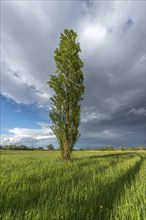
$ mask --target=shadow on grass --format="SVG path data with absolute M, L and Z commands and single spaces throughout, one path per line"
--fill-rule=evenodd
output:
M 108 158 L 112 157 L 117 158 L 120 156 L 131 155 L 135 155 L 135 153 L 131 152 L 126 152 L 124 153 L 112 153 L 101 155 L 99 155 L 89 156 L 90 159 L 101 158 Z
M 82 161 L 90 159 L 105 158 L 109 158 L 111 157 L 118 158 L 119 156 L 134 155 L 137 153 L 133 152 L 126 152 L 124 153 L 111 153 L 100 155 L 86 156 L 86 158 L 84 157 L 76 157 L 78 158 L 75 157 L 71 159 L 71 163 L 72 162 Z
M 105 220 L 109 219 L 110 211 L 112 210 L 114 202 L 118 200 L 123 195 L 124 191 L 124 184 L 128 185 L 132 184 L 130 183 L 135 180 L 136 175 L 138 172 L 143 162 L 144 158 L 140 155 L 140 159 L 133 167 L 129 169 L 121 176 L 114 181 L 104 186 L 103 187 L 100 193 L 100 194 L 95 195 L 91 190 L 91 194 L 89 198 L 89 199 L 93 197 L 96 200 L 92 206 L 93 212 L 92 218 L 89 219 L 84 216 L 84 218 L 81 217 L 80 220 L 91 220 L 93 219 L 98 220 Z M 32 208 L 32 209 L 38 206 L 40 198 L 42 198 L 42 192 L 44 196 L 53 194 L 52 193 L 52 189 L 51 188 L 43 189 L 43 191 L 38 190 L 34 190 L 33 188 L 28 189 L 30 190 L 26 189 L 26 192 L 23 188 L 22 191 L 17 194 L 13 195 L 8 201 L 7 199 L 7 195 L 5 195 L 2 199 L 4 203 L 6 205 L 2 207 L 4 212 L 8 211 L 6 210 L 11 210 L 11 214 L 14 218 L 17 216 L 17 212 L 24 212 L 28 209 Z M 91 158 L 95 164 L 96 158 L 105 158 L 112 157 L 116 155 L 117 157 L 115 158 L 117 158 L 122 155 L 130 157 L 135 155 L 135 153 L 117 153 L 119 154 L 102 155 L 92 158 L 94 157 L 88 157 L 87 159 Z M 64 218 L 67 220 L 79 220 L 74 218 L 75 213 L 73 212 L 74 213 L 69 213 L 71 214 L 69 218 Z M 78 174 L 74 173 L 75 176 L 72 175 L 68 177 L 70 182 L 73 178 L 76 182 L 75 178 L 78 178 Z M 83 203 L 83 209 L 85 213 L 86 213 L 88 205 L 84 204 L 84 200 Z M 73 207 L 77 206 L 73 203 L 78 201 L 72 201 L 72 205 L 69 201 L 69 205 Z M 31 184 L 33 185 L 35 180 L 37 185 L 38 176 L 36 179 L 32 180 Z M 64 182 L 60 182 L 57 184 L 65 184 Z M 90 165 L 88 164 L 84 164 L 84 160 L 82 166 L 86 165 Z M 80 184 L 77 179 L 77 180 L 76 184 Z M 99 208 L 102 204 L 103 208 Z M 53 187 L 56 187 L 55 183 Z M 79 210 L 73 210 L 76 212 Z M 54 199 L 55 197 L 57 195 L 54 195 Z M 70 198 L 71 202 L 72 198 Z M 78 204 L 79 206 L 82 204 Z M 107 167 L 106 165 L 105 170 Z M 83 175 L 85 175 L 84 172 Z M 8 202 L 7 204 L 5 203 Z M 46 220 L 48 219 L 43 219 Z M 55 219 L 58 220 L 60 219 Z
M 119 153 L 103 155 L 97 155 L 91 156 L 84 158 L 73 158 L 72 162 L 78 163 L 78 167 L 81 168 L 87 166 L 89 166 L 93 164 L 94 165 L 97 161 L 98 163 L 97 159 L 106 159 L 110 158 L 108 159 L 112 158 L 115 159 L 122 158 L 126 159 L 134 157 L 136 154 L 132 152 L 133 153 L 129 153 L 125 152 L 127 153 Z
M 123 194 L 124 192 L 124 186 L 130 186 L 130 185 L 134 180 L 135 182 L 136 175 L 140 169 L 142 164 L 144 160 L 144 156 L 143 158 L 140 154 L 140 159 L 132 168 L 128 169 L 126 173 L 114 181 L 104 187 L 102 192 L 101 193 L 97 198 L 96 208 L 94 210 L 94 219 L 99 220 L 106 220 L 110 218 L 110 213 L 113 207 L 115 201 L 118 201 Z M 101 207 L 102 204 L 102 209 Z
M 78 216 L 77 215 L 73 213 L 70 214 L 70 218 L 65 219 L 68 220 L 73 220 L 77 219 L 77 216 L 81 220 L 109 220 L 111 212 L 114 207 L 114 203 L 115 205 L 120 199 L 123 195 L 125 191 L 125 185 L 130 188 L 131 183 L 135 180 L 136 176 L 140 169 L 142 165 L 144 160 L 144 156 L 136 154 L 140 157 L 139 159 L 131 168 L 127 168 L 126 172 L 122 175 L 117 178 L 113 181 L 109 183 L 104 185 L 104 186 L 101 185 L 100 184 L 96 194 L 96 190 L 91 190 L 89 196 L 85 199 L 84 195 L 83 198 L 78 206 L 82 207 L 82 213 Z M 90 209 L 92 209 L 92 213 L 88 214 Z M 76 219 L 75 217 L 74 215 L 76 215 Z

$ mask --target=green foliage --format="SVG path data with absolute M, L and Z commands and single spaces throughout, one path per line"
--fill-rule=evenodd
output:
M 106 145 L 105 150 L 110 151 L 111 151 L 115 150 L 113 146 L 107 146 Z
M 119 149 L 120 150 L 124 151 L 125 149 L 125 147 L 124 146 L 120 146 Z
M 38 150 L 44 150 L 43 147 L 38 147 Z
M 59 145 L 61 150 L 63 159 L 70 160 L 72 150 L 78 139 L 80 135 L 78 129 L 80 121 L 80 102 L 83 98 L 84 89 L 83 80 L 83 75 L 82 71 L 83 63 L 79 56 L 79 52 L 81 52 L 80 45 L 76 41 L 77 34 L 73 30 L 69 30 L 65 29 L 63 34 L 61 34 L 59 47 L 54 51 L 55 54 L 54 59 L 56 63 L 56 67 L 57 69 L 55 74 L 50 76 L 49 86 L 54 90 L 54 94 L 51 98 L 52 105 L 52 109 L 50 113 L 50 117 L 52 120 L 52 129 L 58 140 Z
M 50 143 L 47 147 L 48 150 L 54 150 L 54 146 L 51 144 Z
M 144 153 L 134 152 L 123 152 L 119 151 L 109 152 L 81 152 L 77 151 L 73 152 L 73 162 L 65 164 L 58 157 L 60 152 L 54 151 L 49 152 L 39 151 L 1 151 L 1 164 L 0 168 L 1 176 L 0 201 L 0 215 L 3 220 L 61 220 L 93 220 L 117 220 L 145 220 L 145 214 L 145 168 L 146 162 L 144 159 Z

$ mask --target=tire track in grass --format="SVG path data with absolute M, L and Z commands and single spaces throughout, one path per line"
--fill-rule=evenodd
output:
M 126 158 L 128 155 L 129 159 L 131 156 L 131 158 L 135 156 L 135 153 L 131 152 L 133 153 L 129 153 L 125 152 L 127 153 L 119 153 L 111 154 L 99 155 L 95 155 L 87 157 L 85 158 L 87 159 L 79 158 L 78 157 L 78 161 L 75 163 L 78 164 L 79 169 L 80 168 L 91 165 L 95 165 L 95 164 L 97 161 L 98 158 L 100 162 L 100 159 L 111 159 L 109 158 L 114 159 L 112 158 L 117 159 L 121 158 L 122 155 L 122 158 Z
M 96 184 L 93 181 L 93 176 L 94 172 L 97 178 L 101 172 L 101 175 L 112 166 L 116 166 L 118 162 L 121 167 L 122 162 L 124 166 L 125 159 L 129 156 L 127 155 L 119 161 L 120 156 L 114 157 L 113 161 L 112 156 L 108 157 L 111 159 L 111 164 L 107 163 L 104 168 L 102 163 L 99 165 L 103 166 L 103 169 L 97 166 L 99 161 L 95 158 L 89 159 L 89 164 L 85 162 L 84 166 L 78 167 L 79 164 L 69 164 L 65 168 L 64 174 L 69 175 L 66 177 L 67 181 L 65 183 L 65 176 L 62 175 L 63 169 L 59 174 L 59 166 L 64 163 L 59 163 L 56 168 L 56 165 L 51 167 L 51 175 L 45 178 L 45 171 L 42 177 L 43 179 L 39 182 L 35 178 L 33 182 L 33 174 L 32 177 L 32 182 L 27 184 L 28 179 L 26 180 L 26 184 L 22 185 L 22 189 L 17 188 L 19 194 L 15 195 L 12 194 L 11 202 L 9 203 L 10 207 L 9 207 L 4 211 L 11 213 L 13 219 L 21 219 L 17 217 L 27 210 L 33 210 L 32 218 L 28 216 L 27 220 L 31 219 L 39 220 L 43 216 L 43 220 L 60 220 L 59 215 L 63 216 L 63 220 L 91 220 L 97 219 L 102 220 L 106 219 L 107 209 L 105 214 L 103 215 L 101 210 L 103 209 L 98 207 L 102 204 L 103 208 L 107 207 L 112 209 L 112 206 L 106 204 L 106 200 L 108 200 L 111 194 L 114 193 L 113 186 L 115 188 L 119 178 L 113 180 L 110 184 L 106 184 L 102 190 L 100 194 L 99 194 L 92 190 L 91 184 Z M 75 193 L 83 196 L 83 209 L 84 213 L 80 216 L 76 215 L 80 209 L 79 202 L 77 205 L 77 201 L 73 201 L 71 192 L 72 190 L 73 196 Z M 95 206 L 92 215 L 86 216 L 86 210 L 91 207 L 95 201 Z M 111 200 L 113 203 L 118 196 L 118 192 L 116 192 L 116 196 L 114 195 Z M 57 200 L 59 192 L 61 192 L 60 198 L 63 200 L 59 201 Z M 88 190 L 92 194 L 88 196 L 84 190 Z M 84 201 L 84 196 L 86 196 L 88 203 L 86 207 L 86 201 Z M 120 178 L 123 176 L 127 178 L 125 172 Z M 55 219 L 55 212 L 59 213 Z M 134 157 L 130 154 L 128 159 Z M 47 206 L 45 212 L 43 205 Z M 11 208 L 13 208 L 13 212 L 9 212 Z M 50 182 L 46 180 L 50 177 Z M 104 218 L 100 218 L 101 213 L 103 216 L 102 217 Z M 106 163 L 108 159 L 106 155 Z M 101 197 L 105 196 L 105 200 Z M 124 187 L 119 184 L 118 186 Z M 30 188 L 26 188 L 29 186 L 30 184 Z M 48 193 L 49 197 L 46 197 Z M 132 167 L 129 171 L 131 172 Z M 60 176 L 57 177 L 58 173 Z M 80 188 L 82 191 L 80 193 Z M 80 185 L 82 185 L 81 189 Z M 88 201 L 89 197 L 90 201 Z M 104 202 L 106 206 L 104 206 Z
M 66 166 L 66 170 L 63 168 L 60 169 L 58 166 L 57 168 L 51 167 L 48 171 L 47 173 L 46 169 L 38 178 L 38 174 L 33 173 L 24 179 L 24 175 L 20 180 L 19 178 L 15 181 L 12 182 L 10 188 L 11 186 L 12 192 L 8 186 L 7 188 L 8 192 L 2 195 L 1 194 L 1 198 L 4 203 L 7 204 L 3 209 L 4 213 L 7 210 L 15 208 L 18 210 L 20 207 L 20 211 L 22 208 L 22 204 L 26 204 L 26 208 L 27 210 L 27 206 L 32 206 L 37 204 L 42 193 L 44 194 L 46 192 L 51 195 L 53 191 L 59 191 L 58 188 L 59 186 L 64 184 L 68 185 L 68 183 L 71 187 L 75 187 L 75 185 L 78 185 L 85 176 L 85 172 L 86 172 L 86 176 L 90 175 L 90 170 L 92 173 L 93 167 L 92 165 L 97 166 L 96 162 L 97 163 L 100 162 L 100 164 L 98 164 L 98 172 L 103 172 L 110 166 L 114 163 L 114 164 L 119 163 L 118 159 L 116 157 L 117 161 L 110 160 L 105 162 L 106 161 L 91 161 L 94 163 L 90 163 L 89 158 L 88 161 L 89 163 L 88 172 L 85 170 L 88 165 L 88 164 L 84 165 L 84 169 L 80 170 L 80 165 L 79 167 L 77 163 L 74 167 L 68 167 L 73 164 Z M 50 179 L 52 183 L 53 181 L 53 189 L 51 188 L 40 190 L 39 185 L 40 187 L 43 182 L 45 182 Z M 32 195 L 34 202 L 32 203 L 32 198 L 29 196 Z M 11 195 L 8 200 L 7 194 Z M 38 190 L 34 190 L 37 188 L 38 186 Z M 121 163 L 122 161 L 123 163 L 123 157 L 122 159 Z M 29 186 L 29 188 L 26 187 Z M 55 178 L 58 177 L 57 179 Z M 48 183 L 49 185 L 49 180 Z
M 98 165 L 98 173 L 103 172 L 107 169 L 114 164 L 115 165 L 120 162 L 121 163 L 127 158 L 123 157 L 119 162 L 119 157 L 114 158 L 114 162 L 110 155 L 109 159 L 111 160 L 101 161 L 96 159 L 92 160 L 92 164 L 89 158 L 84 164 L 80 165 L 85 169 L 80 170 L 80 167 L 78 163 L 74 164 L 69 164 L 64 168 L 59 169 L 59 166 L 64 163 L 59 163 L 57 167 L 51 166 L 49 171 L 46 170 L 38 176 L 38 172 L 35 176 L 33 172 L 32 174 L 26 178 L 19 179 L 11 185 L 9 190 L 6 195 L 5 193 L 3 197 L 3 202 L 8 205 L 3 207 L 3 212 L 6 212 L 8 210 L 12 210 L 12 215 L 17 216 L 17 212 L 21 212 L 23 210 L 32 209 L 38 205 L 40 199 L 41 201 L 44 194 L 45 195 L 43 201 L 47 199 L 46 195 L 50 195 L 50 200 L 55 199 L 59 200 L 57 198 L 60 191 L 62 198 L 67 188 L 60 189 L 62 188 L 59 186 L 66 185 L 68 188 L 68 184 L 72 188 L 76 187 L 79 184 L 85 179 L 85 175 L 90 178 L 90 176 L 97 165 Z M 48 178 L 52 181 L 50 183 L 54 188 L 48 187 L 49 183 Z M 47 189 L 45 184 L 48 184 Z M 41 186 L 44 184 L 45 188 Z M 108 159 L 107 155 L 105 159 Z M 10 196 L 7 198 L 7 194 Z M 130 157 L 134 155 L 129 155 Z M 104 159 L 104 157 L 101 158 Z M 56 203 L 56 201 L 53 202 Z M 94 163 L 94 168 L 93 166 Z
M 72 193 L 69 191 L 64 189 L 64 193 L 66 193 L 66 199 L 65 199 L 62 194 L 63 203 L 59 204 L 60 214 L 63 218 L 65 220 L 79 220 L 77 219 L 84 220 L 92 220 L 97 219 L 102 220 L 105 218 L 100 218 L 101 212 L 100 208 L 101 204 L 104 205 L 103 197 L 103 195 L 104 197 L 107 190 L 108 194 L 106 197 L 106 201 L 108 201 L 111 192 L 113 192 L 109 190 L 115 181 L 115 186 L 118 178 L 112 177 L 109 179 L 110 183 L 111 184 L 107 183 L 102 187 L 102 186 L 105 176 L 102 178 L 102 182 L 98 182 L 98 183 L 96 187 L 95 183 L 96 179 L 98 181 L 100 176 L 99 177 L 100 173 L 99 172 L 95 173 L 97 174 L 97 178 L 96 178 L 93 183 L 94 176 L 93 178 L 93 172 L 91 176 L 86 172 L 87 171 L 89 170 L 85 170 L 85 172 L 86 178 L 84 175 L 83 179 L 84 180 L 80 182 L 75 186 L 74 186 L 72 190 L 71 189 L 71 185 L 69 184 L 65 185 L 73 192 Z M 117 165 L 115 171 L 115 173 L 122 176 L 118 170 L 120 166 L 121 168 L 122 162 Z M 53 212 L 54 218 L 50 218 L 50 220 L 55 219 L 55 220 L 59 220 L 59 219 L 55 214 L 55 212 Z M 135 167 L 136 162 L 134 158 L 132 160 L 132 166 L 134 165 Z M 124 172 L 124 177 L 126 172 L 127 168 L 125 170 L 125 167 L 122 171 L 122 175 Z M 98 187 L 103 190 L 100 191 L 95 188 Z M 137 157 L 136 159 L 138 163 L 139 162 L 139 158 Z M 108 169 L 110 170 L 111 168 L 112 167 L 108 167 Z M 131 171 L 132 167 L 131 169 L 130 167 L 130 173 Z M 131 161 L 131 158 L 130 160 L 127 161 Z M 95 169 L 95 167 L 92 168 Z M 108 173 L 108 171 L 105 172 Z M 67 205 L 69 204 L 70 206 Z M 91 211 L 90 213 L 88 212 Z
M 115 168 L 114 172 L 114 176 L 111 176 L 111 171 L 112 167 L 109 167 L 104 175 L 104 173 L 100 174 L 103 175 L 101 182 L 100 180 L 100 176 L 98 172 L 96 176 L 95 174 L 95 180 L 93 177 L 90 181 L 88 174 L 87 179 L 85 183 L 78 184 L 77 189 L 76 187 L 68 199 L 69 204 L 71 204 L 71 208 L 75 210 L 74 214 L 70 212 L 69 216 L 64 217 L 64 219 L 69 220 L 74 220 L 78 219 L 83 220 L 100 219 L 98 220 L 110 219 L 106 217 L 108 213 L 112 207 L 111 205 L 114 201 L 116 197 L 115 196 L 115 188 L 121 186 L 121 179 L 123 179 L 123 177 L 127 177 L 132 171 L 133 167 L 136 167 L 140 161 L 139 157 L 128 160 L 123 165 L 127 167 L 126 168 L 118 169 L 123 166 L 122 163 L 118 164 Z M 79 204 L 78 209 L 74 208 L 76 207 L 76 203 Z M 127 172 L 128 168 L 127 165 L 128 165 L 130 164 L 129 172 Z M 108 175 L 109 172 L 109 177 L 106 179 L 106 175 Z M 101 216 L 102 212 L 105 212 L 103 216 Z M 104 184 L 104 183 L 105 178 L 107 183 L 105 184 Z M 120 184 L 119 185 L 116 183 L 120 182 Z M 75 196 L 74 200 L 72 197 Z M 108 198 L 112 197 L 112 199 Z M 97 180 L 97 185 L 96 183 Z
M 146 200 L 145 196 L 146 190 L 145 192 L 146 182 L 145 170 L 146 166 L 146 160 L 144 160 L 140 169 L 136 176 L 135 180 L 129 185 L 124 184 L 124 193 L 121 197 L 116 204 L 115 202 L 113 210 L 111 213 L 110 220 L 145 220 L 146 218 Z
M 100 195 L 100 203 L 98 202 L 99 200 L 97 200 L 97 205 L 98 209 L 96 210 L 98 214 L 95 214 L 94 218 L 97 220 L 105 220 L 110 219 L 110 214 L 113 208 L 114 202 L 115 204 L 117 200 L 118 202 L 123 195 L 124 191 L 124 186 L 130 186 L 135 179 L 137 174 L 139 171 L 144 161 L 144 157 L 140 157 L 139 161 L 137 161 L 135 165 L 130 169 L 125 172 L 125 174 L 117 178 L 118 179 L 105 186 L 101 194 Z M 102 203 L 102 207 L 101 205 Z
M 116 153 L 112 153 L 101 155 L 97 155 L 89 156 L 90 159 L 98 158 L 102 158 L 102 157 L 106 158 L 113 157 L 120 157 L 118 156 L 122 157 L 121 156 L 131 155 L 135 155 L 135 153 L 131 152 L 126 152 L 122 153 L 124 152 L 120 153 L 114 152 Z

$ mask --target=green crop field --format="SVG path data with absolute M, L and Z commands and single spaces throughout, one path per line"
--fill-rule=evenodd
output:
M 144 152 L 124 152 L 120 151 L 106 152 L 97 152 L 85 151 L 81 152 L 77 151 L 73 152 L 73 157 L 72 162 L 63 162 L 60 158 L 60 152 L 38 151 L 1 151 L 1 159 L 0 157 L 1 166 L 0 211 L 1 209 L 0 219 L 5 220 L 109 220 L 113 219 L 118 220 L 145 220 L 145 168 L 146 162 Z

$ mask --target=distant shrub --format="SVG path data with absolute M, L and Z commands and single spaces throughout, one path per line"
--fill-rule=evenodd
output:
M 105 150 L 110 151 L 111 151 L 115 150 L 113 146 L 107 146 L 106 145 Z
M 123 146 L 121 146 L 117 149 L 124 151 L 125 149 L 125 147 Z
M 44 150 L 43 147 L 39 147 L 38 150 Z
M 54 150 L 54 146 L 51 144 L 50 143 L 47 147 L 47 149 L 51 151 Z

